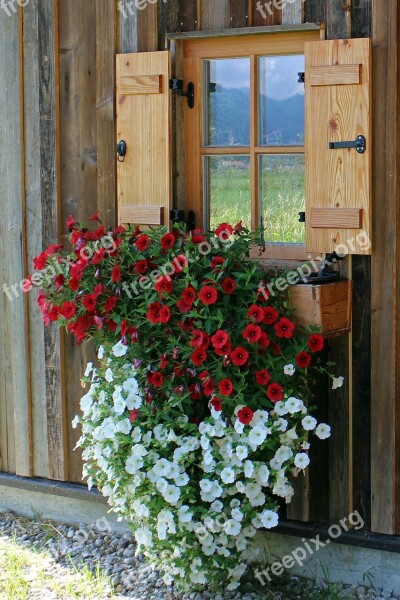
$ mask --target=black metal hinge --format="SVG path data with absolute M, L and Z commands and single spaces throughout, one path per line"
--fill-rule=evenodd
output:
M 169 79 L 169 89 L 178 94 L 178 96 L 185 97 L 188 99 L 188 107 L 193 110 L 195 103 L 195 86 L 191 81 L 188 85 L 187 92 L 184 92 L 184 84 L 183 80 L 177 79 Z

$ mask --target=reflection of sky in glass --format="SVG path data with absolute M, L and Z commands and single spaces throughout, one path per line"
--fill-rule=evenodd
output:
M 248 59 L 239 58 L 225 60 L 223 59 L 210 61 L 211 81 L 223 86 L 228 89 L 239 88 L 250 88 L 250 60 Z
M 293 56 L 278 56 L 262 57 L 260 60 L 260 78 L 259 85 L 261 94 L 273 99 L 280 100 L 288 98 L 298 94 L 304 95 L 304 84 L 298 83 L 298 72 L 304 72 L 305 67 L 303 54 Z

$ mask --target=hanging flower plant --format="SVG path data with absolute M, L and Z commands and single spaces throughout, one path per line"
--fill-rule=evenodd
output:
M 318 332 L 306 330 L 294 323 L 286 292 L 269 299 L 264 272 L 258 262 L 247 260 L 249 247 L 255 240 L 242 227 L 223 224 L 212 234 L 197 230 L 188 234 L 177 227 L 172 233 L 164 229 L 107 231 L 100 225 L 92 231 L 68 219 L 73 253 L 69 255 L 54 245 L 34 260 L 40 272 L 32 276 L 32 285 L 40 285 L 39 304 L 46 324 L 55 322 L 81 341 L 93 338 L 99 345 L 99 366 L 88 365 L 84 380 L 91 387 L 81 401 L 82 414 L 73 421 L 83 429 L 78 445 L 83 448 L 84 476 L 103 491 L 113 509 L 126 519 L 134 530 L 138 547 L 163 574 L 167 583 L 174 581 L 182 588 L 217 587 L 227 580 L 229 589 L 235 589 L 246 569 L 246 559 L 257 529 L 277 526 L 280 498 L 290 502 L 293 495 L 292 477 L 309 465 L 310 433 L 324 440 L 330 435 L 329 425 L 319 424 L 309 412 L 313 371 L 324 370 L 317 359 L 325 340 Z M 341 379 L 333 378 L 337 388 Z

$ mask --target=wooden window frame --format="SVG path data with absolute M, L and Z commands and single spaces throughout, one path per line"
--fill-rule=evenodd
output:
M 251 226 L 253 231 L 259 227 L 259 205 L 258 174 L 259 156 L 279 154 L 305 154 L 305 146 L 258 146 L 256 122 L 258 118 L 258 56 L 304 54 L 305 42 L 325 39 L 325 27 L 315 27 L 311 29 L 300 29 L 284 31 L 280 28 L 270 28 L 247 35 L 234 35 L 230 29 L 230 35 L 221 35 L 221 32 L 200 37 L 183 38 L 182 45 L 184 82 L 194 82 L 196 98 L 195 109 L 184 108 L 185 175 L 185 187 L 186 209 L 195 211 L 198 226 L 203 225 L 203 183 L 202 160 L 205 155 L 213 156 L 235 154 L 250 156 L 251 194 Z M 250 146 L 245 148 L 202 146 L 203 90 L 203 78 L 202 61 L 208 59 L 238 58 L 249 57 L 251 73 L 250 92 Z M 266 243 L 264 254 L 267 259 L 306 260 L 308 255 L 304 244 L 292 244 L 291 243 Z M 259 248 L 255 248 L 252 254 L 254 258 L 260 258 Z

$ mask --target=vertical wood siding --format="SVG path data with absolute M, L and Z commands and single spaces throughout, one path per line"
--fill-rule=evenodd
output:
M 375 255 L 371 257 L 354 257 L 341 266 L 342 272 L 354 278 L 352 337 L 329 342 L 329 354 L 338 364 L 337 370 L 347 377 L 345 387 L 330 398 L 327 379 L 318 382 L 319 418 L 332 422 L 333 434 L 330 444 L 316 442 L 309 477 L 296 483 L 303 492 L 287 512 L 291 518 L 336 522 L 357 508 L 371 529 L 385 533 L 400 532 L 400 470 L 398 465 L 400 377 L 395 378 L 399 355 L 394 324 L 397 313 L 397 263 L 393 263 L 396 247 L 397 224 L 396 217 L 397 131 L 395 93 L 398 77 L 397 46 L 398 0 L 364 0 L 312 0 L 260 5 L 254 0 L 162 0 L 136 12 L 129 0 L 80 0 L 32 2 L 12 17 L 0 10 L 0 55 L 8 58 L 0 62 L 2 112 L 0 138 L 15 142 L 1 147 L 8 159 L 0 162 L 0 201 L 3 215 L 0 224 L 1 284 L 19 282 L 36 254 L 65 233 L 63 223 L 70 213 L 83 221 L 99 208 L 107 225 L 115 225 L 115 53 L 165 49 L 167 32 L 310 22 L 327 22 L 327 37 L 374 37 L 375 115 L 386 113 L 387 125 L 376 122 L 374 136 L 380 151 L 375 157 L 375 198 L 386 199 L 375 203 Z M 33 294 L 10 302 L 2 293 L 0 303 L 0 409 L 0 468 L 6 471 L 64 480 L 81 481 L 81 456 L 73 451 L 78 433 L 70 427 L 82 394 L 78 376 L 94 353 L 90 344 L 77 349 L 68 337 L 61 338 L 54 328 L 44 330 Z M 176 132 L 174 172 L 175 198 L 180 207 L 183 203 L 182 138 L 178 135 L 183 103 L 173 97 Z M 171 46 L 176 59 L 174 77 L 182 73 L 175 44 Z M 382 376 L 391 367 L 392 377 Z M 373 396 L 371 405 L 371 371 Z

